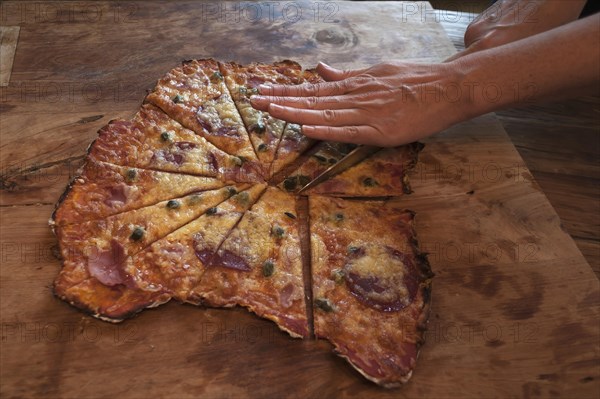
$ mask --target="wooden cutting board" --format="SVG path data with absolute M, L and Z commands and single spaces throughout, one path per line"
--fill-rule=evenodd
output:
M 332 354 L 326 341 L 294 340 L 273 325 L 242 310 L 205 309 L 171 303 L 115 326 L 88 317 L 52 296 L 51 285 L 60 267 L 55 240 L 46 224 L 57 198 L 82 161 L 86 146 L 94 139 L 96 130 L 113 118 L 131 116 L 158 77 L 184 59 L 210 57 L 241 62 L 295 59 L 310 67 L 320 60 L 347 67 L 365 66 L 388 59 L 439 61 L 454 51 L 426 2 L 342 3 L 319 2 L 269 3 L 43 3 L 3 2 L 1 25 L 21 26 L 9 86 L 1 88 L 0 106 L 1 152 L 0 309 L 1 313 L 0 388 L 1 397 L 300 397 L 304 398 L 347 397 L 595 397 L 599 389 L 599 285 L 591 270 L 569 236 L 561 228 L 559 219 L 494 116 L 486 115 L 443 132 L 428 141 L 411 179 L 415 193 L 399 200 L 406 207 L 416 211 L 420 241 L 435 272 L 432 311 L 427 339 L 412 380 L 399 390 L 385 390 L 366 381 L 345 362 Z

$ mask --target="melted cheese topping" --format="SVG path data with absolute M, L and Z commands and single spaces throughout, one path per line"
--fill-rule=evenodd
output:
M 376 245 L 368 245 L 366 249 L 365 255 L 349 262 L 345 267 L 346 273 L 352 273 L 358 275 L 361 279 L 373 281 L 373 287 L 368 288 L 360 284 L 355 284 L 355 289 L 357 293 L 369 299 L 379 302 L 387 303 L 399 301 L 407 303 L 409 294 L 403 279 L 406 272 L 406 267 L 402 261 L 397 257 L 392 255 L 389 250 L 384 247 Z

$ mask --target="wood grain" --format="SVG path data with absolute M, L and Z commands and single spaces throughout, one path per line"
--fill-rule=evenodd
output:
M 15 51 L 16 51 L 20 27 L 18 26 L 0 26 L 0 86 L 7 86 L 10 80 Z
M 384 390 L 370 383 L 332 353 L 326 341 L 292 339 L 273 325 L 241 310 L 203 309 L 171 303 L 115 326 L 88 317 L 52 296 L 51 284 L 61 266 L 55 255 L 56 242 L 46 224 L 54 204 L 98 128 L 112 118 L 132 115 L 147 89 L 159 76 L 182 59 L 209 56 L 243 62 L 295 58 L 310 66 L 322 59 L 342 66 L 360 66 L 391 58 L 440 60 L 454 51 L 438 23 L 398 3 L 341 3 L 332 23 L 310 18 L 297 21 L 242 18 L 235 26 L 209 19 L 198 2 L 66 3 L 73 9 L 61 12 L 54 22 L 16 13 L 21 3 L 7 2 L 2 4 L 6 23 L 22 27 L 10 85 L 2 90 L 1 115 L 3 180 L 0 189 L 0 319 L 0 397 L 290 397 L 294 398 L 395 397 L 596 397 L 599 389 L 598 355 L 600 293 L 597 280 L 571 238 L 562 230 L 559 218 L 495 117 L 488 115 L 457 126 L 429 140 L 411 180 L 415 194 L 401 198 L 403 206 L 416 210 L 419 238 L 435 273 L 432 312 L 427 339 L 411 382 L 397 390 Z M 90 22 L 92 7 L 103 10 L 102 16 Z M 300 3 L 309 15 L 312 3 Z M 408 3 L 429 10 L 427 3 Z M 54 84 L 64 91 L 52 95 Z
M 574 240 L 586 258 L 598 278 L 600 278 L 600 205 L 598 201 L 600 197 L 600 167 L 598 161 L 600 157 L 600 126 L 597 121 L 600 110 L 600 97 L 587 96 L 563 101 L 555 101 L 499 111 L 497 115 L 523 159 L 560 217 L 564 227 Z M 435 14 L 457 50 L 465 49 L 463 39 L 466 28 L 476 15 L 472 13 L 443 10 L 436 10 Z

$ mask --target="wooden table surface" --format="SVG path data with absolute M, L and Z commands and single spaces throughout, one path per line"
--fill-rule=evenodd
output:
M 425 2 L 354 3 L 295 2 L 283 17 L 281 8 L 271 15 L 266 4 L 257 18 L 255 5 L 232 3 L 225 10 L 215 3 L 167 2 L 70 2 L 44 3 L 3 2 L 0 21 L 3 26 L 20 26 L 8 87 L 1 87 L 0 112 L 2 184 L 0 188 L 0 321 L 0 396 L 5 397 L 357 397 L 597 397 L 600 387 L 598 360 L 600 291 L 596 277 L 521 156 L 536 152 L 518 118 L 511 119 L 514 138 L 521 134 L 520 155 L 495 115 L 487 115 L 456 126 L 429 139 L 412 178 L 414 193 L 399 201 L 417 212 L 418 234 L 434 271 L 433 304 L 427 339 L 411 382 L 397 390 L 385 390 L 372 385 L 333 354 L 327 341 L 293 340 L 269 322 L 240 310 L 202 309 L 172 303 L 115 326 L 86 316 L 51 296 L 51 284 L 61 265 L 55 256 L 56 242 L 46 224 L 54 203 L 82 161 L 85 149 L 101 126 L 115 117 L 130 117 L 156 79 L 183 59 L 207 57 L 244 62 L 293 58 L 308 66 L 320 60 L 348 67 L 364 66 L 392 58 L 439 62 L 455 50 Z M 548 167 L 541 158 L 535 167 Z M 238 6 L 253 14 L 239 14 Z
M 596 274 L 600 279 L 600 97 L 588 96 L 560 101 L 550 101 L 546 103 L 499 111 L 496 114 L 537 182 L 560 217 L 564 227 L 574 240 Z M 436 17 L 445 30 L 457 50 L 464 49 L 463 35 L 468 25 L 478 14 L 445 10 L 436 10 Z

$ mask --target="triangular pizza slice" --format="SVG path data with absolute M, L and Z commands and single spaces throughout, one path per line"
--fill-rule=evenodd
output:
M 279 187 L 290 192 L 296 192 L 331 166 L 339 161 L 353 149 L 356 148 L 357 145 L 337 142 L 319 142 L 315 148 L 315 152 L 302 164 L 296 170 L 291 173 L 280 183 Z
M 254 109 L 250 103 L 250 96 L 258 93 L 258 86 L 262 84 L 272 84 L 295 85 L 302 82 L 302 68 L 298 63 L 291 61 L 283 61 L 272 64 L 253 63 L 243 66 L 233 62 L 229 63 L 219 63 L 221 72 L 224 76 L 225 82 L 238 109 L 243 120 L 259 160 L 268 168 L 273 161 L 284 129 L 285 122 L 270 116 L 267 112 Z
M 215 206 L 230 197 L 245 186 L 230 186 L 225 188 L 197 193 L 161 202 L 154 205 L 114 215 L 103 219 L 74 224 L 60 225 L 54 229 L 59 242 L 64 265 L 54 284 L 54 291 L 57 296 L 95 315 L 118 320 L 147 306 L 151 298 L 158 297 L 127 291 L 136 291 L 134 285 L 126 277 L 122 269 L 122 264 L 127 257 L 135 254 L 172 231 L 203 214 L 206 210 Z M 126 297 L 132 299 L 133 303 L 129 306 L 125 303 L 117 303 Z
M 80 223 L 91 220 L 97 220 L 108 216 L 154 204 L 164 200 L 199 191 L 204 191 L 222 187 L 226 184 L 215 178 L 165 172 L 115 165 L 88 159 L 81 174 L 73 180 L 59 201 L 50 223 L 56 225 L 75 223 Z
M 411 192 L 407 173 L 416 165 L 419 151 L 424 147 L 419 142 L 397 147 L 382 149 L 360 163 L 306 191 L 306 194 L 316 194 L 349 197 L 371 197 L 400 196 Z
M 230 155 L 219 149 L 202 137 L 187 129 L 164 113 L 160 108 L 150 104 L 144 104 L 131 121 L 121 120 L 114 120 L 100 130 L 97 138 L 89 149 L 89 156 L 97 160 L 124 166 L 131 166 L 156 170 L 194 174 L 202 176 L 212 176 L 227 180 L 240 181 L 261 181 L 263 176 L 253 175 L 254 170 L 248 169 L 249 163 L 244 163 L 240 158 Z
M 199 281 L 210 259 L 245 212 L 260 196 L 267 186 L 260 184 L 234 195 L 226 201 L 215 207 L 209 208 L 203 215 L 169 234 L 125 261 L 124 266 L 124 271 L 132 280 L 136 287 L 149 292 L 161 292 L 181 301 L 197 303 L 192 291 Z
M 240 222 L 223 243 L 217 253 L 210 262 L 196 290 L 201 297 L 204 304 L 212 306 L 243 306 L 260 316 L 275 321 L 279 327 L 295 337 L 308 337 L 308 328 L 303 277 L 300 241 L 294 196 L 271 186 L 260 199 L 244 215 Z
M 413 223 L 414 213 L 392 204 L 379 201 L 355 201 L 329 197 L 309 196 L 314 321 L 315 335 L 328 340 L 334 345 L 336 352 L 367 378 L 383 386 L 392 387 L 405 382 L 410 378 L 423 338 L 423 334 L 428 316 L 432 273 L 426 258 L 418 250 Z
M 151 93 L 146 97 L 146 101 L 160 107 L 164 112 L 187 128 L 204 137 L 214 145 L 227 153 L 238 157 L 244 162 L 252 162 L 260 171 L 260 165 L 257 158 L 245 127 L 226 86 L 217 62 L 211 59 L 185 61 L 181 66 L 173 69 L 160 79 Z

